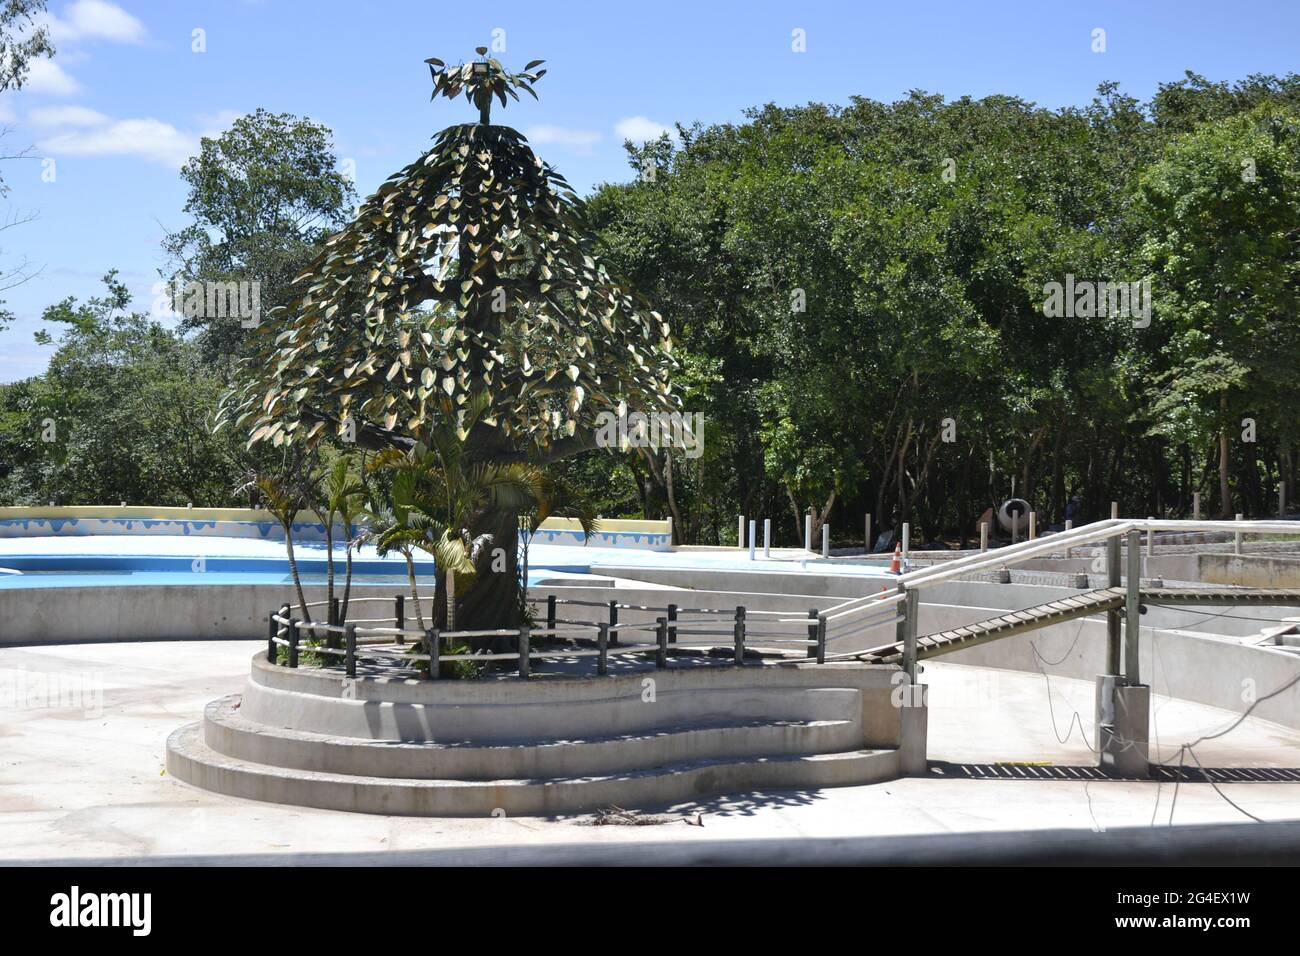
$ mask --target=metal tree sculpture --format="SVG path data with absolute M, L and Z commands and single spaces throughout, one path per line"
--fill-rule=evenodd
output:
M 668 377 L 673 367 L 668 326 L 657 312 L 614 281 L 592 253 L 581 202 L 561 176 L 536 156 L 518 131 L 489 122 L 492 100 L 520 99 L 545 72 L 537 60 L 513 74 L 479 48 L 481 59 L 452 67 L 430 58 L 435 98 L 465 96 L 479 111 L 479 122 L 451 126 L 436 135 L 432 150 L 391 177 L 362 205 L 354 222 L 328 240 L 323 252 L 295 282 L 301 293 L 280 315 L 272 314 L 258 331 L 263 346 L 227 403 L 227 416 L 250 433 L 250 441 L 312 445 L 331 435 L 369 447 L 412 447 L 445 419 L 444 407 L 467 409 L 473 395 L 485 396 L 487 412 L 467 429 L 461 411 L 457 423 L 469 460 L 546 462 L 594 447 L 599 412 L 629 407 L 646 412 L 676 408 Z M 483 568 L 473 589 L 458 600 L 457 624 L 477 628 L 518 623 L 519 608 L 514 598 L 518 515 L 505 512 L 489 514 L 472 533 L 493 535 L 486 562 L 500 547 L 509 561 L 505 572 Z

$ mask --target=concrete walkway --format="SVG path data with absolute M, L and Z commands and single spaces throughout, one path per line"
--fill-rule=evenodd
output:
M 1168 825 L 1172 808 L 1175 824 L 1250 822 L 1207 783 L 1188 783 L 1173 783 L 1038 778 L 1061 765 L 1091 766 L 1092 685 L 1085 682 L 941 663 L 926 664 L 924 679 L 931 685 L 931 776 L 847 789 L 739 794 L 673 809 L 674 821 L 652 826 L 589 826 L 580 819 L 421 819 L 349 814 L 256 803 L 207 793 L 169 779 L 164 771 L 164 740 L 177 726 L 198 719 L 208 700 L 240 690 L 257 642 L 196 642 L 0 648 L 0 858 L 4 861 L 168 857 L 216 858 L 253 854 L 290 862 L 298 855 L 346 863 L 349 854 L 595 843 L 624 843 L 623 862 L 636 862 L 637 845 L 697 841 L 995 832 L 1059 829 L 1079 831 Z M 1300 820 L 1300 735 L 1250 718 L 1226 736 L 1196 745 L 1196 754 L 1207 768 L 1278 768 L 1296 782 L 1267 782 L 1266 774 L 1243 771 L 1218 788 L 1244 810 L 1265 821 Z M 1238 715 L 1178 701 L 1156 699 L 1156 730 L 1162 758 L 1177 761 L 1178 745 L 1226 728 Z M 1052 767 L 995 766 L 999 762 L 1052 761 Z

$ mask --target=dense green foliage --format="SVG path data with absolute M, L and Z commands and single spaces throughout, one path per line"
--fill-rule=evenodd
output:
M 969 536 L 983 507 L 1014 494 L 1030 499 L 1048 524 L 1061 521 L 1071 495 L 1082 498 L 1081 519 L 1104 518 L 1113 499 L 1129 514 L 1190 514 L 1192 491 L 1202 491 L 1204 513 L 1271 513 L 1279 479 L 1295 489 L 1300 345 L 1300 77 L 1253 77 L 1233 85 L 1189 75 L 1140 104 L 1108 83 L 1081 109 L 1045 110 L 1010 96 L 951 101 L 919 93 L 891 105 L 854 97 L 844 106 L 761 107 L 742 123 L 690 128 L 629 152 L 635 181 L 599 187 L 583 211 L 610 274 L 648 295 L 676 341 L 673 388 L 686 410 L 706 415 L 703 456 L 591 451 L 560 463 L 557 479 L 580 489 L 603 515 L 672 516 L 681 541 L 734 541 L 735 514 L 774 518 L 779 540 L 792 544 L 807 509 L 831 522 L 837 540 L 860 539 L 862 515 L 913 521 L 915 540 Z M 0 477 L 6 500 L 228 502 L 246 466 L 236 449 L 205 431 L 226 379 L 218 347 L 109 308 L 67 302 L 49 312 L 69 329 L 47 375 L 0 388 Z M 347 199 L 312 192 L 329 141 L 308 138 L 306 149 L 290 151 L 276 185 L 237 197 L 240 208 L 319 209 L 318 229 L 296 236 L 284 216 L 241 215 L 238 226 L 217 224 L 232 178 L 193 171 L 191 211 L 203 225 L 193 274 L 220 276 L 255 268 L 261 243 L 300 263 Z M 1149 283 L 1154 304 L 1146 323 L 1124 316 L 1048 315 L 1047 286 L 1067 279 Z M 73 423 L 56 443 L 42 443 L 39 423 L 51 408 Z
M 591 203 L 610 261 L 657 301 L 683 343 L 685 406 L 709 417 L 705 456 L 676 463 L 676 521 L 694 540 L 726 540 L 737 513 L 774 517 L 792 542 L 808 508 L 852 537 L 869 511 L 879 527 L 902 515 L 928 537 L 970 535 L 984 506 L 1014 494 L 1029 498 L 1049 522 L 1061 522 L 1069 496 L 1080 495 L 1085 519 L 1104 517 L 1113 499 L 1129 514 L 1186 514 L 1194 489 L 1205 492 L 1205 510 L 1267 512 L 1276 482 L 1294 474 L 1297 337 L 1297 268 L 1300 263 L 1300 77 L 1252 79 L 1232 87 L 1193 77 L 1163 87 L 1145 108 L 1107 84 L 1086 109 L 1047 111 L 1007 96 L 950 102 L 918 93 L 891 106 L 857 98 L 844 107 L 764 107 L 737 126 L 694 127 L 631 154 L 637 182 L 600 188 Z M 1151 283 L 1155 304 L 1147 323 L 1126 316 L 1052 317 L 1044 313 L 1046 286 L 1067 278 Z M 642 458 L 653 492 L 643 506 L 661 515 L 674 510 L 661 471 Z M 1228 448 L 1226 498 L 1215 483 L 1220 436 Z M 1255 420 L 1255 443 L 1241 440 L 1245 418 Z

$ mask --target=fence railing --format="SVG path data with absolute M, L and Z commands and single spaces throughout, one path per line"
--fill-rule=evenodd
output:
M 805 658 L 777 658 L 766 663 L 824 663 L 857 658 L 864 650 L 829 655 L 830 644 L 890 625 L 896 628 L 892 645 L 902 645 L 903 670 L 915 681 L 920 590 L 989 568 L 1003 568 L 1041 556 L 1101 542 L 1105 544 L 1108 579 L 1112 587 L 1121 584 L 1120 545 L 1128 542 L 1129 614 L 1136 621 L 1142 533 L 1200 531 L 1300 535 L 1300 523 L 1283 521 L 1199 521 L 1147 519 L 1109 519 L 911 571 L 888 580 L 880 592 L 846 600 L 823 609 L 754 609 L 743 606 L 715 608 L 568 599 L 552 594 L 528 600 L 545 608 L 545 625 L 503 629 L 447 631 L 407 627 L 406 595 L 349 598 L 348 606 L 392 600 L 393 616 L 343 619 L 339 600 L 310 602 L 306 608 L 328 608 L 325 623 L 293 617 L 288 603 L 269 616 L 268 661 L 278 663 L 280 648 L 287 652 L 286 666 L 297 667 L 303 641 L 321 635 L 342 635 L 342 647 L 326 642 L 309 647 L 315 653 L 342 656 L 347 676 L 355 676 L 357 660 L 428 662 L 430 678 L 437 678 L 440 662 L 516 660 L 520 676 L 528 677 L 533 659 L 597 657 L 597 674 L 606 675 L 611 656 L 654 654 L 656 667 L 666 667 L 672 649 L 684 646 L 731 647 L 735 665 L 744 664 L 746 647 L 762 645 L 805 649 Z M 505 652 L 443 653 L 444 647 L 487 636 L 517 639 L 517 650 Z M 1118 613 L 1110 616 L 1109 673 L 1119 672 Z M 533 644 L 536 639 L 565 638 L 578 646 L 547 650 Z M 1127 634 L 1125 659 L 1133 658 L 1131 676 L 1136 680 L 1136 627 Z M 632 623 L 620 620 L 621 610 L 652 615 L 653 622 Z M 395 649 L 410 638 L 423 644 L 424 653 Z M 642 632 L 653 632 L 654 640 L 634 640 Z
M 570 600 L 551 595 L 529 600 L 546 604 L 546 626 L 474 630 L 447 630 L 406 626 L 406 595 L 393 596 L 393 626 L 374 626 L 390 618 L 353 619 L 340 624 L 338 600 L 309 602 L 307 608 L 330 607 L 325 623 L 294 616 L 286 603 L 268 617 L 267 662 L 279 664 L 282 649 L 285 654 L 284 665 L 296 669 L 303 650 L 342 658 L 346 677 L 356 677 L 358 661 L 428 664 L 428 676 L 436 680 L 442 663 L 452 661 L 482 662 L 516 660 L 520 678 L 530 676 L 533 660 L 595 657 L 598 675 L 607 675 L 610 657 L 654 654 L 656 668 L 666 668 L 673 649 L 731 647 L 733 664 L 743 666 L 748 648 L 756 646 L 806 647 L 806 658 L 773 659 L 767 663 L 825 662 L 828 632 L 824 618 L 815 608 L 802 617 L 791 617 L 791 611 L 751 610 L 742 605 L 731 608 L 700 608 Z M 517 651 L 446 653 L 445 648 L 481 638 L 515 639 Z M 661 614 L 652 623 L 619 621 L 621 609 Z M 600 620 L 558 616 L 561 607 L 598 609 Z M 547 650 L 534 644 L 535 638 L 569 639 L 575 646 Z M 410 638 L 424 649 L 398 649 Z M 371 597 L 351 600 L 348 604 L 391 600 Z M 782 631 L 781 625 L 800 624 L 800 631 Z M 331 646 L 328 636 L 342 636 L 341 646 Z M 635 640 L 645 632 L 653 632 L 653 640 Z

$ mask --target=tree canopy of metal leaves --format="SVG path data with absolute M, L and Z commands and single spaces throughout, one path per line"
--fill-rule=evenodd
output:
M 580 200 L 560 175 L 534 155 L 523 136 L 509 127 L 479 122 L 445 128 L 425 155 L 388 179 L 362 206 L 354 222 L 327 240 L 324 251 L 295 282 L 300 293 L 287 307 L 261 324 L 259 355 L 247 363 L 241 386 L 231 393 L 225 415 L 250 434 L 250 442 L 314 444 L 333 430 L 346 440 L 349 429 L 371 424 L 417 441 L 439 421 L 446 403 L 463 410 L 478 391 L 489 396 L 484 423 L 515 450 L 547 449 L 562 439 L 591 434 L 598 412 L 618 408 L 653 411 L 677 407 L 668 379 L 674 366 L 667 322 L 644 302 L 615 282 L 591 253 Z M 473 64 L 440 70 L 433 60 L 435 95 L 500 96 L 531 85 L 541 73 L 507 74 L 494 59 L 476 73 Z

